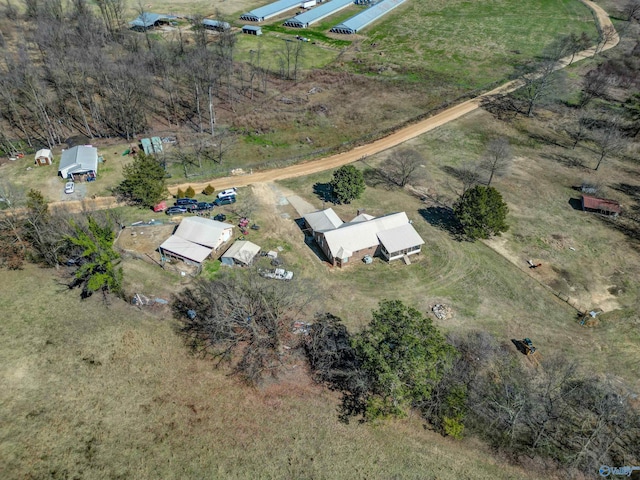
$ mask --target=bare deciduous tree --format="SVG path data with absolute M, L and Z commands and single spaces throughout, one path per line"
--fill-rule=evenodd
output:
M 592 135 L 592 139 L 596 145 L 599 156 L 597 164 L 594 170 L 598 170 L 601 164 L 607 157 L 618 154 L 625 148 L 627 144 L 626 140 L 620 132 L 620 120 L 618 117 L 614 117 L 603 122 L 603 126 L 595 130 Z
M 494 176 L 499 176 L 504 174 L 513 157 L 511 147 L 507 138 L 502 136 L 491 139 L 487 145 L 484 157 L 480 164 L 480 168 L 488 174 L 487 186 L 491 185 Z
M 624 5 L 623 12 L 628 22 L 629 21 L 636 20 L 640 20 L 640 0 L 630 0 Z
M 191 347 L 199 351 L 212 355 L 218 363 L 227 362 L 231 364 L 234 371 L 251 384 L 258 384 L 266 375 L 276 375 L 282 366 L 282 355 L 284 351 L 284 341 L 290 331 L 293 322 L 302 312 L 308 299 L 294 284 L 263 279 L 254 271 L 249 271 L 244 274 L 228 274 L 211 281 L 202 279 L 176 296 L 173 303 L 174 314 L 181 323 L 181 332 L 186 336 Z M 291 348 L 294 339 L 286 343 Z
M 424 164 L 425 160 L 421 153 L 411 148 L 399 148 L 392 151 L 389 157 L 379 168 L 382 175 L 387 181 L 399 187 L 403 187 L 408 184 L 416 182 L 420 176 L 420 169 Z

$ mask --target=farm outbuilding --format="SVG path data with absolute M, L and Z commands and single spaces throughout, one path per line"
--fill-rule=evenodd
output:
M 172 257 L 184 261 L 200 264 L 212 253 L 212 249 L 190 241 L 175 235 L 171 235 L 159 248 L 160 252 L 163 257 Z
M 620 203 L 614 200 L 583 195 L 581 200 L 583 211 L 590 211 L 615 216 L 619 215 L 621 211 Z
M 36 152 L 35 157 L 35 164 L 40 166 L 45 165 L 51 165 L 53 161 L 53 155 L 50 149 L 41 149 Z
M 184 218 L 181 222 L 174 234 L 178 236 L 198 244 L 215 249 L 217 249 L 232 237 L 233 233 L 233 225 L 205 218 L 192 216 Z
M 58 175 L 65 179 L 75 179 L 75 176 L 81 175 L 86 175 L 88 179 L 95 179 L 98 168 L 98 159 L 97 148 L 91 146 L 86 145 L 82 146 L 76 146 L 70 149 L 62 151 Z
M 180 224 L 172 236 L 160 245 L 159 250 L 163 257 L 171 257 L 200 264 L 215 250 L 216 250 L 232 237 L 233 231 L 233 225 L 199 217 L 186 217 Z
M 143 138 L 140 140 L 140 144 L 143 150 L 146 155 L 154 155 L 163 152 L 162 140 L 158 137 L 152 137 L 150 138 Z
M 231 29 L 231 25 L 227 22 L 217 20 L 207 19 L 203 19 L 202 23 L 205 29 L 213 30 L 215 31 L 222 32 L 227 31 Z
M 242 27 L 242 31 L 244 34 L 257 35 L 262 35 L 262 31 L 261 27 L 248 25 L 246 25 Z
M 147 12 L 143 12 L 133 21 L 129 22 L 130 28 L 140 31 L 145 31 L 160 25 L 162 24 L 166 24 L 177 18 L 177 17 L 171 15 L 167 15 Z
M 278 15 L 294 8 L 301 6 L 301 0 L 279 0 L 264 6 L 260 7 L 242 15 L 240 18 L 242 20 L 256 22 L 261 22 L 267 19 Z
M 238 265 L 247 266 L 251 264 L 260 251 L 260 247 L 250 241 L 238 240 L 220 257 L 222 264 L 230 266 Z
M 370 24 L 374 22 L 405 2 L 407 0 L 384 0 L 374 5 L 373 5 L 362 12 L 350 18 L 344 22 L 332 28 L 330 31 L 335 33 L 346 34 L 354 34 L 361 30 Z
M 306 28 L 313 24 L 353 4 L 353 0 L 332 0 L 323 4 L 306 12 L 289 19 L 284 22 L 284 26 L 296 28 Z

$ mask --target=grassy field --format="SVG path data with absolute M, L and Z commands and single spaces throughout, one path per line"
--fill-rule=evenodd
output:
M 247 388 L 213 368 L 209 360 L 189 356 L 166 313 L 156 312 L 155 316 L 116 300 L 106 309 L 98 297 L 81 302 L 77 293 L 61 287 L 53 271 L 39 271 L 29 266 L 25 271 L 5 273 L 5 286 L 0 292 L 1 323 L 0 370 L 3 387 L 0 391 L 0 416 L 3 426 L 0 436 L 0 474 L 4 479 L 37 478 L 239 479 L 244 478 L 370 478 L 521 479 L 525 472 L 498 463 L 480 446 L 471 441 L 452 442 L 424 429 L 416 417 L 374 426 L 338 423 L 336 412 L 337 396 L 310 384 L 302 371 L 294 369 L 286 382 L 257 390 Z M 160 282 L 169 287 L 172 282 L 164 276 Z M 33 290 L 33 278 L 38 278 L 38 288 Z M 153 270 L 145 273 L 154 278 Z
M 358 56 L 366 65 L 370 63 L 390 65 L 403 72 L 410 72 L 419 81 L 435 78 L 464 89 L 477 88 L 508 76 L 513 72 L 513 66 L 539 55 L 546 44 L 561 34 L 586 32 L 595 38 L 596 30 L 590 10 L 580 2 L 573 0 L 539 0 L 532 2 L 515 2 L 508 0 L 494 0 L 487 2 L 449 1 L 437 0 L 427 2 L 409 1 L 364 32 L 367 38 L 361 45 L 362 52 Z
M 358 208 L 374 216 L 397 211 L 405 211 L 424 240 L 423 253 L 407 267 L 400 262 L 389 264 L 377 260 L 370 266 L 355 264 L 345 269 L 332 269 L 327 277 L 325 266 L 306 267 L 315 278 L 324 274 L 322 284 L 328 293 L 333 313 L 342 317 L 352 328 L 359 329 L 369 321 L 368 314 L 380 298 L 400 298 L 426 312 L 434 303 L 447 303 L 456 312 L 451 320 L 436 321 L 444 331 L 487 330 L 507 343 L 511 338 L 533 337 L 543 356 L 561 354 L 578 359 L 588 370 L 616 375 L 635 388 L 639 388 L 640 358 L 635 347 L 640 338 L 637 332 L 638 318 L 634 312 L 637 307 L 639 259 L 636 251 L 619 234 L 568 205 L 569 187 L 542 183 L 537 167 L 531 175 L 538 177 L 536 199 L 548 198 L 550 203 L 559 202 L 567 207 L 556 212 L 546 210 L 544 204 L 527 212 L 527 185 L 520 182 L 519 176 L 531 164 L 524 163 L 495 185 L 504 193 L 512 213 L 509 218 L 512 229 L 499 240 L 507 243 L 499 253 L 480 242 L 458 242 L 447 230 L 438 226 L 443 215 L 437 205 L 400 192 L 390 193 L 384 189 L 368 187 L 362 198 L 349 205 L 334 207 L 344 221 L 354 217 Z M 494 131 L 490 119 L 474 115 L 417 140 L 413 145 L 427 156 L 428 188 L 446 204 L 453 199 L 458 186 L 445 167 L 459 165 L 462 159 L 474 156 L 482 136 Z M 596 328 L 579 326 L 576 310 L 543 287 L 540 283 L 553 283 L 554 268 L 565 273 L 560 279 L 570 278 L 570 283 L 551 285 L 578 298 L 590 308 L 603 307 L 611 313 L 602 315 Z M 313 184 L 328 182 L 332 174 L 328 173 L 282 182 L 287 187 L 311 199 Z M 617 281 L 630 287 L 611 302 L 608 290 L 608 275 L 621 275 L 621 257 L 627 258 L 623 277 Z M 572 229 L 576 232 L 573 243 L 568 238 L 561 249 L 552 242 L 555 234 L 569 235 Z M 526 262 L 530 257 L 543 262 L 545 273 L 530 271 Z M 538 244 L 545 244 L 556 256 L 533 255 Z M 588 236 L 589 243 L 602 245 L 596 249 L 582 248 Z M 612 253 L 607 247 L 611 242 L 617 245 L 617 251 Z M 366 160 L 370 164 L 382 160 L 382 156 Z M 565 197 L 557 198 L 555 189 L 559 189 Z M 550 177 L 562 180 L 548 171 Z M 575 245 L 575 252 L 567 248 Z M 473 127 L 484 123 L 486 127 Z M 580 226 L 586 221 L 589 227 Z

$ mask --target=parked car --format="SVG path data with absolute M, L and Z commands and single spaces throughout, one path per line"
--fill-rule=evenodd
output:
M 205 211 L 210 210 L 214 208 L 214 206 L 212 203 L 204 202 L 198 202 L 197 204 L 189 205 L 187 207 L 190 212 Z
M 226 221 L 226 217 L 227 218 L 225 214 L 217 214 L 214 218 L 215 221 L 223 222 Z
M 235 187 L 234 188 L 228 189 L 222 191 L 217 194 L 217 198 L 220 198 L 218 199 L 225 197 L 233 196 L 237 195 L 237 191 Z
M 181 214 L 187 213 L 188 209 L 184 206 L 172 206 L 167 209 L 165 213 L 168 215 Z
M 75 186 L 74 182 L 66 182 L 64 190 L 65 194 L 70 194 L 74 193 L 75 187 Z
M 218 198 L 213 202 L 215 206 L 227 205 L 232 204 L 236 202 L 236 197 L 234 196 L 227 196 L 225 197 Z
M 292 279 L 294 275 L 292 271 L 288 271 L 282 268 L 277 268 L 274 270 L 261 270 L 260 275 L 266 278 L 288 281 Z
M 183 206 L 194 205 L 198 203 L 198 199 L 186 198 L 178 198 L 175 203 L 176 206 Z

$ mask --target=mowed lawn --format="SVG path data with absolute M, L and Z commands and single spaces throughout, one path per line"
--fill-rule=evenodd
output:
M 246 388 L 222 371 L 215 371 L 210 360 L 191 356 L 174 330 L 174 325 L 167 314 L 151 315 L 117 300 L 107 308 L 99 297 L 80 302 L 78 292 L 66 290 L 52 270 L 41 271 L 30 265 L 22 271 L 3 272 L 3 287 L 0 293 L 1 324 L 0 371 L 3 387 L 0 391 L 0 476 L 4 479 L 30 478 L 243 479 L 252 478 L 321 479 L 410 478 L 469 479 L 521 479 L 526 472 L 497 463 L 489 452 L 472 440 L 458 442 L 443 438 L 423 428 L 422 422 L 413 417 L 380 425 L 342 424 L 337 420 L 337 396 L 310 383 L 300 365 L 285 382 L 258 389 Z

